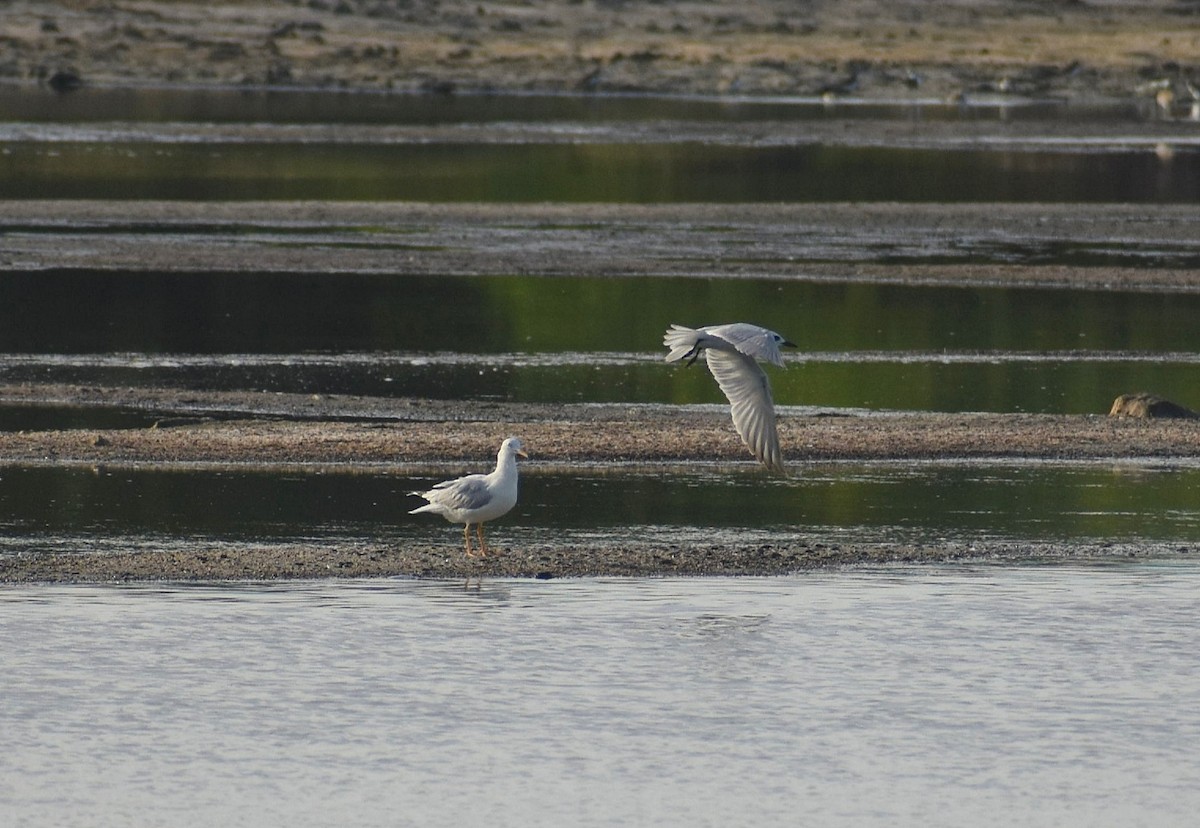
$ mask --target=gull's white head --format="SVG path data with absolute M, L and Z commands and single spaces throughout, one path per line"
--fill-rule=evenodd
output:
M 502 453 L 508 452 L 523 458 L 529 458 L 524 449 L 523 444 L 520 438 L 516 437 L 509 437 L 503 441 L 500 451 Z

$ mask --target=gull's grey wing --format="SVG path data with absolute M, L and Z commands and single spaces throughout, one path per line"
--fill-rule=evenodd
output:
M 775 471 L 784 472 L 776 425 L 776 416 L 767 376 L 752 357 L 739 351 L 720 351 L 711 349 L 704 352 L 710 370 L 731 405 L 731 413 L 735 428 L 750 451 L 765 465 Z
M 450 508 L 461 510 L 473 510 L 481 508 L 489 503 L 493 496 L 487 486 L 484 475 L 471 475 L 465 477 L 435 485 L 437 502 Z

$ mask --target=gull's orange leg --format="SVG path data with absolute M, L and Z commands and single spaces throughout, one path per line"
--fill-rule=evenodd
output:
M 477 556 L 472 554 L 471 542 L 469 530 L 470 528 L 470 523 L 464 525 L 464 540 L 466 548 L 466 555 L 468 558 Z
M 488 555 L 488 552 L 484 538 L 483 524 L 477 524 L 477 531 L 482 552 L 481 555 L 485 557 Z

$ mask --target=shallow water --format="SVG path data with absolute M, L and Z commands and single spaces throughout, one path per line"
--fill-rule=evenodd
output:
M 1144 101 L 1071 105 L 1050 101 L 1021 101 L 1008 105 L 887 104 L 786 99 L 716 99 L 584 95 L 434 96 L 245 91 L 90 89 L 59 96 L 37 90 L 0 89 L 0 107 L 7 129 L 0 137 L 0 174 L 7 198 L 193 199 L 198 200 L 295 199 L 541 202 L 966 201 L 1188 203 L 1200 199 L 1200 157 L 1187 132 L 1171 131 L 1177 142 L 1165 151 L 1143 138 L 1133 150 L 1107 138 L 1098 149 L 1078 140 L 1048 140 L 1036 151 L 1017 151 L 968 141 L 955 150 L 838 146 L 836 141 L 803 146 L 721 146 L 689 140 L 689 124 L 723 123 L 762 124 L 847 120 L 911 125 L 942 121 L 1124 124 L 1154 121 L 1158 114 Z M 332 125 L 448 126 L 449 138 L 352 142 L 301 134 L 273 143 L 171 136 L 170 131 L 138 130 L 135 125 L 178 125 L 272 124 L 296 127 Z M 475 127 L 489 124 L 549 125 L 558 139 L 550 143 L 479 144 Z M 620 130 L 641 124 L 680 125 L 668 138 L 629 143 L 589 131 L 598 124 Z
M 759 279 L 460 277 L 255 272 L 252 263 L 261 247 L 360 248 L 417 256 L 440 249 L 446 239 L 423 227 L 272 226 L 235 222 L 215 225 L 59 225 L 11 223 L 0 228 L 0 239 L 51 236 L 87 251 L 91 237 L 126 245 L 244 245 L 247 270 L 233 274 L 9 269 L 0 283 L 0 382 L 29 381 L 528 402 L 720 403 L 721 396 L 703 370 L 669 370 L 655 357 L 665 324 L 753 320 L 793 337 L 810 356 L 771 376 L 781 405 L 904 410 L 1105 413 L 1116 395 L 1145 389 L 1196 407 L 1200 298 L 1172 293 L 836 284 Z M 1200 201 L 1199 153 L 1183 149 L 1165 160 L 1149 152 L 898 150 L 882 148 L 705 146 L 692 143 L 555 146 L 455 144 L 243 145 L 37 140 L 5 142 L 0 167 L 9 196 L 197 199 L 322 197 L 569 201 L 592 200 L 1003 200 Z M 131 123 L 426 124 L 562 121 L 626 125 L 648 120 L 752 121 L 774 118 L 955 119 L 1144 120 L 1147 114 L 1129 106 L 911 107 L 573 96 L 451 97 L 86 89 L 69 97 L 0 90 L 12 102 L 12 117 L 73 129 L 107 119 Z M 747 241 L 735 226 L 693 232 L 685 248 L 644 238 L 655 256 L 739 265 L 785 260 L 800 280 L 817 264 L 1066 266 L 1166 270 L 1196 268 L 1200 247 L 1190 239 L 1086 239 L 933 233 L 919 239 L 798 229 L 801 239 Z M 0 406 L 0 428 L 139 426 L 156 415 Z M 541 227 L 497 236 L 499 246 L 544 245 L 548 255 L 596 240 L 575 227 Z
M 0 430 L 12 431 L 45 428 L 137 428 L 189 412 L 199 416 L 296 416 L 294 411 L 278 405 L 275 394 L 342 394 L 487 402 L 540 403 L 699 404 L 728 405 L 705 369 L 665 365 L 656 354 L 583 354 L 541 358 L 531 355 L 398 354 L 286 355 L 270 358 L 236 355 L 218 358 L 177 355 L 154 359 L 124 353 L 101 359 L 76 356 L 22 360 L 0 358 L 0 378 L 10 382 L 41 381 L 129 387 L 252 391 L 259 397 L 234 411 L 201 399 L 171 404 L 168 410 L 95 408 L 61 405 L 0 404 Z M 791 361 L 787 368 L 769 372 L 777 407 L 802 415 L 859 410 L 1080 414 L 1106 414 L 1115 396 L 1131 389 L 1152 389 L 1194 406 L 1194 390 L 1200 383 L 1200 358 L 1194 354 L 1060 353 L 1037 355 L 1001 352 L 984 355 L 965 353 L 923 353 L 896 355 L 853 353 L 807 354 Z M 364 418 L 388 421 L 386 406 L 373 408 Z M 408 410 L 400 406 L 395 417 L 402 418 Z
M 1144 100 L 1074 103 L 1014 99 L 949 105 L 935 101 L 881 102 L 722 97 L 716 99 L 627 95 L 482 95 L 438 96 L 232 90 L 87 89 L 63 96 L 30 89 L 0 88 L 0 171 L 8 198 L 199 199 L 325 199 L 329 200 L 711 202 L 847 200 L 1189 202 L 1198 196 L 1193 171 L 1200 157 L 1189 131 L 1176 129 Z M 919 135 L 921 124 L 970 121 L 994 139 L 1013 120 L 1046 125 L 1023 143 L 958 138 L 950 151 L 936 141 L 924 149 L 888 146 L 896 141 L 876 136 L 858 148 L 800 135 L 763 148 L 763 134 L 729 127 L 699 141 L 693 132 L 698 125 L 761 125 L 768 136 L 775 126 L 825 122 L 899 124 Z M 1054 124 L 1150 124 L 1166 131 L 1059 139 Z M 537 136 L 503 137 L 518 127 L 537 127 Z M 423 135 L 420 128 L 441 129 L 436 138 Z M 498 127 L 481 139 L 480 127 Z M 658 138 L 637 132 L 651 126 Z
M 653 467 L 615 470 L 523 467 L 520 502 L 511 514 L 487 527 L 494 542 L 518 550 L 538 544 L 676 542 L 807 542 L 851 539 L 930 544 L 994 540 L 1085 541 L 1097 544 L 1177 543 L 1191 547 L 1200 535 L 1200 465 L 1173 463 L 1073 464 L 978 462 L 808 465 L 793 479 L 765 478 L 750 462 L 722 470 Z M 468 465 L 422 473 L 401 468 L 351 472 L 326 470 L 155 470 L 99 466 L 92 468 L 0 467 L 0 555 L 143 545 L 187 547 L 213 542 L 370 541 L 398 547 L 408 542 L 461 544 L 461 529 L 435 516 L 405 514 L 423 502 L 407 492 L 424 489 L 447 476 L 480 469 Z
M 0 353 L 298 354 L 308 352 L 442 352 L 466 354 L 660 353 L 663 330 L 672 322 L 700 325 L 747 318 L 792 337 L 805 352 L 1114 351 L 1200 353 L 1200 295 L 1104 290 L 826 283 L 766 278 L 556 277 L 254 272 L 140 273 L 88 270 L 14 271 L 0 279 Z M 1200 256 L 1200 243 L 1189 254 Z
M 764 279 L 477 277 L 404 277 L 381 274 L 138 274 L 85 271 L 7 273 L 0 287 L 0 381 L 405 397 L 523 402 L 718 403 L 724 401 L 705 369 L 664 365 L 660 342 L 668 322 L 704 323 L 749 318 L 795 339 L 803 348 L 788 354 L 788 370 L 769 370 L 776 401 L 782 405 L 905 410 L 1067 413 L 1106 413 L 1116 395 L 1147 389 L 1195 408 L 1194 389 L 1200 386 L 1200 295 L 1136 292 L 807 283 Z M 0 405 L 0 428 L 149 426 L 156 413 L 33 409 Z
M 1200 802 L 1200 683 L 1194 665 L 1200 634 L 1194 611 L 1200 565 L 1170 560 L 1134 565 L 886 568 L 768 579 L 508 581 L 475 584 L 393 581 L 257 585 L 0 588 L 0 634 L 6 661 L 0 680 L 0 809 L 13 824 L 95 825 L 590 825 L 609 824 L 1032 825 L 1191 825 Z
M 727 203 L 836 201 L 1190 203 L 1200 201 L 1200 149 L 1181 146 L 1165 161 L 1149 147 L 1081 153 L 1070 150 L 953 150 L 831 146 L 735 147 L 695 143 L 622 144 L 483 144 L 466 142 L 379 144 L 264 143 L 198 144 L 40 142 L 11 140 L 0 149 L 0 175 L 8 198 L 98 199 L 279 200 L 478 202 Z

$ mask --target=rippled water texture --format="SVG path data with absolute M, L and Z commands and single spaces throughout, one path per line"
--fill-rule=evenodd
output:
M 6 587 L 0 591 L 0 632 L 5 656 L 0 713 L 0 807 L 13 825 L 543 825 L 656 824 L 1189 825 L 1200 803 L 1200 685 L 1195 672 L 1197 567 L 1192 561 L 1133 566 L 885 569 L 779 579 L 444 583 L 400 581 L 195 587 Z

